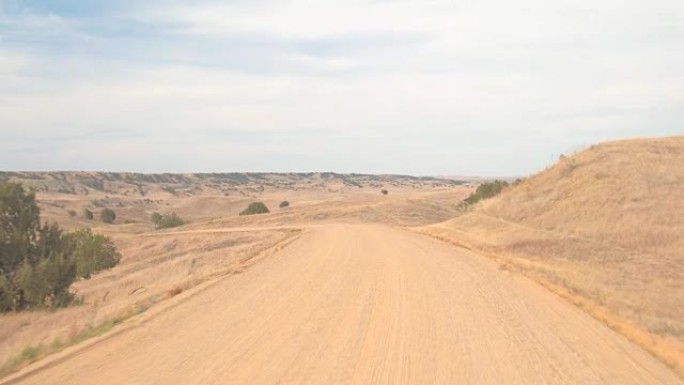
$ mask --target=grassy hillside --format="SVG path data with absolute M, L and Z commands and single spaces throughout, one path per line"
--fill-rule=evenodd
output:
M 511 190 L 499 198 L 482 204 L 477 211 L 510 221 L 541 229 L 566 233 L 641 252 L 654 253 L 666 258 L 675 257 L 684 251 L 684 174 L 684 137 L 673 138 L 623 141 L 600 144 L 574 156 L 565 158 L 549 169 L 527 180 L 519 187 Z
M 640 343 L 672 365 L 684 368 L 684 137 L 630 140 L 600 144 L 575 155 L 561 158 L 557 164 L 505 191 L 498 197 L 481 202 L 465 215 L 447 222 L 425 228 L 425 232 L 486 252 L 499 260 L 503 268 L 518 271 L 551 287 L 634 340 Z

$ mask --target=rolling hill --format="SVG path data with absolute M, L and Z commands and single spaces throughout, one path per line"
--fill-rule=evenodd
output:
M 571 156 L 562 156 L 558 163 L 510 188 L 497 197 L 481 202 L 466 214 L 450 221 L 426 227 L 422 231 L 486 252 L 498 259 L 504 269 L 516 270 L 547 285 L 672 364 L 681 368 L 684 362 L 684 137 L 628 140 L 599 144 Z

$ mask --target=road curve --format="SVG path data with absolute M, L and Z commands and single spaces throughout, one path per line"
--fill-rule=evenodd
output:
M 185 302 L 118 336 L 105 340 L 49 368 L 24 377 L 19 383 L 27 384 L 366 384 L 683 384 L 682 379 L 653 357 L 589 316 L 524 278 L 498 269 L 486 259 L 444 243 L 400 229 L 363 225 L 332 225 L 308 230 L 293 244 L 238 275 L 230 276 Z

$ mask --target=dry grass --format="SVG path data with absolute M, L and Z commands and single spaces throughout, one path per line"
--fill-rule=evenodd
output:
M 44 180 L 25 180 L 38 188 L 51 187 L 49 192 L 39 191 L 37 195 L 43 220 L 57 222 L 64 228 L 88 227 L 112 237 L 123 255 L 122 263 L 112 270 L 95 275 L 92 279 L 75 283 L 71 290 L 84 301 L 81 305 L 55 311 L 38 311 L 0 315 L 0 375 L 88 338 L 103 333 L 130 315 L 164 300 L 180 296 L 199 284 L 217 276 L 240 273 L 273 250 L 281 248 L 299 234 L 298 225 L 329 221 L 369 221 L 383 223 L 414 225 L 434 223 L 448 219 L 457 213 L 457 203 L 469 193 L 469 188 L 433 186 L 415 180 L 407 184 L 381 185 L 390 190 L 390 198 L 380 195 L 380 188 L 350 186 L 317 177 L 282 187 L 267 184 L 265 189 L 256 184 L 235 187 L 215 186 L 203 183 L 176 190 L 176 195 L 164 190 L 163 185 L 145 184 L 146 195 L 141 196 L 129 185 L 119 182 L 105 182 L 107 191 L 84 190 L 83 186 L 76 184 L 77 194 L 55 192 L 53 183 L 62 188 L 74 175 L 66 175 L 66 181 L 46 174 Z M 186 226 L 156 232 L 149 216 L 153 212 L 175 212 L 190 222 Z M 113 208 L 121 220 L 113 225 L 82 219 L 82 209 L 89 206 L 95 213 L 104 206 Z M 255 217 L 237 217 L 238 212 L 256 198 L 265 202 L 275 212 Z M 276 210 L 282 200 L 291 201 L 288 210 Z M 269 230 L 257 229 L 261 226 L 274 228 Z M 225 232 L 238 227 L 238 232 Z M 69 210 L 75 211 L 77 216 L 70 215 Z
M 450 221 L 421 229 L 425 233 L 452 240 L 497 257 L 506 269 L 514 269 L 542 283 L 580 306 L 615 329 L 646 348 L 669 364 L 684 371 L 684 235 L 684 137 L 623 141 L 600 144 L 573 156 L 562 159 L 559 163 L 508 190 L 498 197 L 481 203 L 472 212 Z
M 100 325 L 129 313 L 131 308 L 139 308 L 141 303 L 148 306 L 162 300 L 173 297 L 202 282 L 217 275 L 228 273 L 240 266 L 241 260 L 293 236 L 297 232 L 284 231 L 258 231 L 247 233 L 180 234 L 147 236 L 139 235 L 114 235 L 125 257 L 120 265 L 111 270 L 74 284 L 73 291 L 84 300 L 84 304 L 56 311 L 39 311 L 5 314 L 0 316 L 0 363 L 15 360 L 17 353 L 27 346 L 49 346 L 53 340 L 69 341 L 92 328 L 92 325 Z
M 0 376 L 4 376 L 44 357 L 51 354 L 59 352 L 69 347 L 84 341 L 104 334 L 129 318 L 143 312 L 147 308 L 137 307 L 132 310 L 124 314 L 103 321 L 96 325 L 90 324 L 79 331 L 72 333 L 64 339 L 60 337 L 55 338 L 49 343 L 42 343 L 27 346 L 19 353 L 6 359 L 0 367 Z

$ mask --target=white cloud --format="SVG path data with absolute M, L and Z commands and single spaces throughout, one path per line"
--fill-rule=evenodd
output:
M 5 76 L 16 76 L 22 69 L 27 68 L 30 64 L 29 59 L 23 55 L 11 51 L 5 50 L 0 49 L 0 75 Z
M 0 75 L 9 80 L 0 86 L 0 149 L 21 150 L 41 137 L 56 144 L 45 147 L 68 168 L 78 152 L 100 167 L 119 169 L 140 163 L 143 171 L 168 170 L 169 162 L 179 162 L 169 154 L 189 150 L 198 153 L 176 167 L 195 170 L 278 169 L 316 170 L 326 167 L 343 171 L 433 173 L 450 174 L 509 174 L 530 172 L 576 146 L 625 135 L 656 135 L 677 132 L 684 119 L 684 53 L 679 46 L 684 36 L 684 4 L 665 0 L 648 3 L 612 0 L 589 3 L 581 1 L 374 1 L 318 2 L 300 1 L 228 4 L 202 2 L 193 4 L 147 2 L 117 14 L 117 18 L 82 19 L 31 13 L 10 18 L 7 47 L 0 49 Z M 40 35 L 52 28 L 59 44 L 44 45 L 22 37 Z M 0 160 L 14 168 L 35 168 L 29 161 L 18 158 L 15 153 Z M 122 31 L 133 22 L 130 36 L 100 30 Z M 100 134 L 121 131 L 115 137 Z

